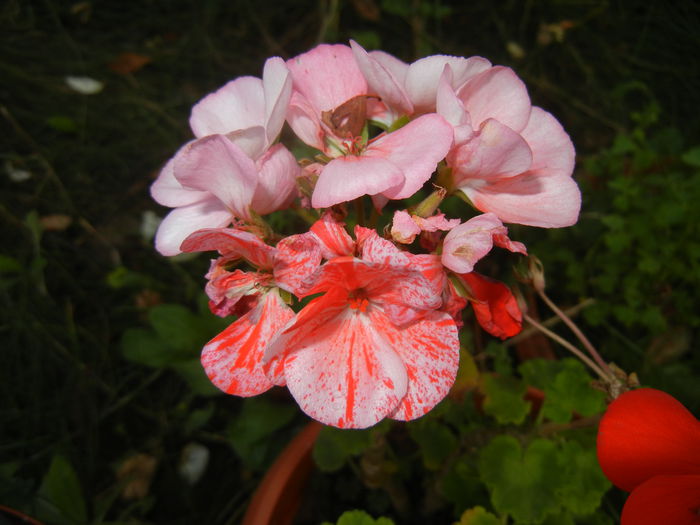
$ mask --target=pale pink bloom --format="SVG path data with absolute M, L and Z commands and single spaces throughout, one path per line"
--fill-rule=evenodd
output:
M 402 420 L 418 418 L 442 400 L 453 384 L 458 366 L 459 344 L 455 322 L 446 314 L 436 310 L 442 301 L 420 272 L 412 269 L 409 257 L 371 230 L 357 229 L 358 243 L 362 259 L 346 256 L 334 257 L 319 270 L 305 294 L 325 294 L 313 300 L 296 315 L 270 344 L 265 353 L 266 367 L 271 381 L 286 384 L 304 412 L 323 423 L 343 428 L 366 428 L 386 417 Z
M 510 241 L 507 234 L 507 229 L 494 213 L 486 213 L 472 218 L 449 231 L 444 240 L 441 259 L 444 266 L 456 273 L 468 273 L 473 271 L 474 265 L 490 251 L 494 244 L 510 251 L 527 255 L 526 246 L 519 242 Z
M 570 139 L 556 119 L 540 108 L 531 106 L 525 86 L 511 69 L 499 66 L 493 67 L 471 78 L 455 90 L 451 66 L 447 65 L 441 78 L 437 96 L 437 111 L 453 125 L 455 143 L 446 159 L 448 166 L 452 168 L 454 187 L 463 192 L 480 211 L 495 213 L 502 221 L 544 227 L 563 227 L 575 223 L 578 217 L 581 201 L 580 191 L 572 178 L 575 153 Z
M 424 231 L 427 232 L 448 231 L 461 223 L 459 219 L 448 219 L 441 213 L 425 218 L 416 215 L 412 215 L 404 210 L 397 210 L 394 215 L 392 222 L 391 234 L 393 239 L 397 242 L 404 244 L 411 244 L 417 235 Z
M 434 55 L 420 59 L 410 65 L 382 51 L 366 52 L 357 42 L 351 41 L 352 50 L 362 73 L 366 79 L 371 93 L 379 95 L 383 103 L 387 105 L 391 113 L 388 124 L 400 116 L 436 112 L 436 100 L 439 81 L 446 65 L 449 64 L 454 73 L 451 79 L 451 85 L 455 90 L 466 83 L 469 79 L 491 67 L 491 62 L 478 56 L 468 58 L 444 55 Z
M 251 210 L 258 214 L 266 214 L 289 205 L 295 194 L 295 182 L 300 170 L 295 158 L 283 145 L 273 143 L 284 124 L 285 114 L 291 94 L 291 80 L 283 60 L 275 56 L 266 62 L 262 80 L 252 77 L 242 77 L 230 82 L 214 93 L 207 96 L 193 107 L 190 124 L 196 138 L 181 148 L 163 169 L 151 188 L 152 197 L 162 205 L 176 208 L 163 220 L 156 235 L 156 248 L 164 255 L 180 254 L 180 243 L 191 233 L 200 229 L 224 227 L 230 224 L 234 218 L 248 220 L 252 219 Z
M 318 149 L 331 159 L 320 172 L 312 197 L 312 207 L 324 208 L 366 195 L 380 196 L 376 203 L 386 199 L 401 199 L 409 197 L 421 188 L 447 153 L 452 142 L 452 129 L 438 114 L 425 115 L 390 133 L 384 133 L 366 143 L 361 136 L 363 127 L 371 112 L 373 98 L 348 46 L 323 44 L 286 62 L 293 80 L 293 92 L 287 118 L 293 130 L 307 144 Z
M 232 229 L 211 229 L 194 232 L 181 245 L 185 252 L 217 250 L 221 256 L 212 262 L 206 288 L 212 311 L 221 317 L 237 313 L 239 317 L 230 326 L 203 347 L 201 359 L 205 371 L 213 384 L 227 393 L 242 396 L 254 396 L 274 386 L 262 370 L 262 357 L 268 343 L 295 315 L 280 297 L 280 288 L 295 294 L 302 284 L 318 267 L 321 261 L 321 253 L 315 238 L 309 234 L 294 235 L 281 240 L 276 247 L 271 247 L 249 232 Z M 243 260 L 255 268 L 253 272 L 231 271 L 227 267 L 238 260 Z

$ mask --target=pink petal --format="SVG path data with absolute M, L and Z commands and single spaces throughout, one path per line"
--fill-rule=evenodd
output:
M 240 77 L 228 83 L 215 92 L 206 96 L 191 109 L 190 125 L 195 136 L 199 138 L 209 135 L 218 134 L 224 135 L 230 132 L 256 126 L 264 126 L 265 118 L 265 102 L 262 82 L 259 78 L 251 77 Z
M 457 96 L 453 84 L 453 74 L 450 65 L 446 64 L 443 72 L 439 80 L 436 96 L 436 112 L 442 116 L 453 126 L 460 126 L 466 124 L 471 125 L 471 119 L 462 102 Z
M 326 259 L 331 259 L 335 257 L 352 255 L 355 249 L 355 243 L 345 229 L 345 224 L 337 221 L 333 218 L 332 213 L 327 211 L 323 214 L 321 219 L 315 222 L 310 229 L 314 234 L 320 243 L 323 256 Z
M 507 231 L 496 215 L 492 213 L 486 213 L 472 218 L 448 232 L 444 240 L 442 258 L 442 263 L 451 270 L 457 273 L 468 273 L 472 271 L 475 264 L 493 248 L 493 236 Z
M 530 117 L 531 106 L 529 96 L 524 84 L 511 69 L 501 66 L 496 66 L 470 79 L 457 93 L 471 117 L 473 127 L 478 127 L 487 119 L 492 118 L 516 132 L 523 131 Z
M 151 195 L 155 201 L 164 206 L 173 207 L 185 206 L 205 200 L 212 197 L 210 193 L 206 191 L 200 191 L 184 188 L 180 182 L 174 176 L 174 157 L 165 164 L 158 177 L 150 187 L 150 191 Z
M 185 186 L 202 191 L 208 191 L 214 195 L 239 218 L 250 219 L 249 209 L 256 187 L 258 177 L 254 162 L 238 147 L 221 135 L 210 135 L 194 142 L 182 149 L 175 159 L 174 173 L 176 178 Z
M 452 145 L 453 135 L 452 127 L 440 116 L 436 114 L 422 116 L 394 132 L 384 135 L 370 144 L 364 153 L 364 157 L 381 158 L 388 160 L 400 169 L 406 179 L 402 185 L 388 186 L 380 191 L 387 197 L 391 199 L 401 199 L 409 197 L 416 193 L 430 177 L 436 168 L 438 163 L 444 158 Z M 430 136 L 430 140 L 424 139 Z
M 294 156 L 281 144 L 276 144 L 265 153 L 258 161 L 259 170 L 258 181 L 252 201 L 251 208 L 260 215 L 265 215 L 289 206 L 296 195 L 296 180 L 301 172 L 300 168 Z
M 626 502 L 621 517 L 621 525 L 657 525 L 661 524 L 676 525 L 700 525 L 700 474 L 696 475 L 664 475 L 651 478 L 633 490 Z
M 549 113 L 538 107 L 533 107 L 530 116 L 529 122 L 521 134 L 528 143 L 533 153 L 533 161 L 530 170 L 546 175 L 559 176 L 570 176 L 573 171 L 575 162 L 575 152 L 574 147 L 568 135 L 557 120 Z
M 397 242 L 404 244 L 411 244 L 417 235 L 421 232 L 420 228 L 412 218 L 410 214 L 402 210 L 397 210 L 393 216 L 391 232 L 392 238 Z
M 405 85 L 405 79 L 409 69 L 409 65 L 394 56 L 380 50 L 376 50 L 369 52 L 369 56 L 390 73 L 400 86 Z
M 419 60 L 410 65 L 406 75 L 405 88 L 417 112 L 430 112 L 435 111 L 436 97 L 439 81 L 446 65 L 450 65 L 453 75 L 453 82 L 452 87 L 456 89 L 462 85 L 468 80 L 491 67 L 490 61 L 480 57 L 473 57 L 467 58 L 443 55 L 433 55 Z
M 366 195 L 373 195 L 397 187 L 402 187 L 404 180 L 404 175 L 400 167 L 379 155 L 372 157 L 365 155 L 361 156 L 345 156 L 334 159 L 325 166 L 318 179 L 312 197 L 312 207 L 317 208 L 325 208 Z
M 301 93 L 316 110 L 316 113 L 333 110 L 353 97 L 367 93 L 367 84 L 355 61 L 352 51 L 349 46 L 321 44 L 309 51 L 287 61 L 287 65 L 292 76 L 293 82 L 293 89 Z
M 265 243 L 258 237 L 248 232 L 231 228 L 221 228 L 217 229 L 202 229 L 189 236 L 182 244 L 181 250 L 185 252 L 216 251 L 227 257 L 243 257 L 254 266 L 261 269 L 272 269 L 275 249 Z
M 271 57 L 265 62 L 262 81 L 264 93 L 265 111 L 265 126 L 268 145 L 272 143 L 279 134 L 285 121 L 287 109 L 289 105 L 292 88 L 292 79 L 284 60 L 279 57 Z
M 407 94 L 403 87 L 402 82 L 393 75 L 391 71 L 383 66 L 381 62 L 368 53 L 358 44 L 351 40 L 350 42 L 354 56 L 361 71 L 367 81 L 369 87 L 369 91 L 373 94 L 377 94 L 385 104 L 401 113 L 409 115 L 413 113 L 413 105 L 409 99 Z
M 443 231 L 448 231 L 454 228 L 460 224 L 460 219 L 446 219 L 444 214 L 438 212 L 438 214 L 425 218 L 418 216 L 413 216 L 413 219 L 422 231 L 430 232 Z
M 459 363 L 459 346 L 458 331 L 454 321 L 448 314 L 440 312 L 431 312 L 422 319 L 399 330 L 394 328 L 388 323 L 382 323 L 381 317 L 372 315 L 372 322 L 377 329 L 388 341 L 391 346 L 400 356 L 405 366 L 408 377 L 408 390 L 395 412 L 389 415 L 394 419 L 410 420 L 423 416 L 445 397 L 455 381 Z
M 303 345 L 285 359 L 284 372 L 288 388 L 304 412 L 323 423 L 343 428 L 365 428 L 373 425 L 394 411 L 406 393 L 407 385 L 406 369 L 387 337 L 381 332 L 384 327 L 377 327 L 364 314 L 347 309 L 309 334 Z
M 230 224 L 233 218 L 231 212 L 222 205 L 217 199 L 211 197 L 206 200 L 189 205 L 176 208 L 169 213 L 160 224 L 155 236 L 155 247 L 162 255 L 171 256 L 181 253 L 181 244 L 192 233 L 203 228 L 217 228 L 224 227 Z
M 284 238 L 277 244 L 274 267 L 274 278 L 279 287 L 297 295 L 301 294 L 300 290 L 305 287 L 304 281 L 310 277 L 320 266 L 322 258 L 320 245 L 312 233 L 308 232 L 304 234 L 294 235 Z
M 326 146 L 324 142 L 325 133 L 321 127 L 320 114 L 309 102 L 305 97 L 298 92 L 293 91 L 286 116 L 288 123 L 296 135 L 306 144 L 321 151 L 326 151 Z
M 257 159 L 266 151 L 267 145 L 266 130 L 261 126 L 256 126 L 230 132 L 225 135 L 228 140 L 236 146 L 247 156 L 252 159 Z
M 487 119 L 476 132 L 472 134 L 466 142 L 454 148 L 447 157 L 447 164 L 453 168 L 454 181 L 457 186 L 470 184 L 479 185 L 482 180 L 491 180 L 515 176 L 528 170 L 532 164 L 533 154 L 527 142 L 517 133 L 494 119 Z
M 293 316 L 292 310 L 285 305 L 276 291 L 270 291 L 257 307 L 233 323 L 219 335 L 207 343 L 203 349 L 201 360 L 206 373 L 215 386 L 227 393 L 246 397 L 260 394 L 273 386 L 264 373 L 262 367 L 262 357 L 268 342 Z
M 541 176 L 536 172 L 526 172 L 526 173 L 477 188 L 472 186 L 464 186 L 460 188 L 469 198 L 478 210 L 495 213 L 502 221 L 539 227 L 554 228 L 569 226 L 577 222 L 581 204 L 581 195 L 578 187 L 570 176 Z

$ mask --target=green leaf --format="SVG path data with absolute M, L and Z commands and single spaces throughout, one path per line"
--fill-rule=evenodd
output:
M 684 162 L 689 165 L 696 167 L 700 167 L 700 146 L 696 146 L 685 153 L 681 157 Z
M 55 115 L 46 119 L 46 123 L 51 127 L 58 131 L 72 133 L 70 132 L 75 132 L 78 130 L 78 126 L 76 122 L 71 118 L 67 116 L 63 115 Z
M 462 515 L 459 522 L 454 525 L 501 525 L 502 523 L 500 519 L 479 505 L 473 508 L 466 510 Z
M 242 409 L 238 416 L 228 427 L 227 433 L 234 449 L 239 455 L 245 464 L 252 468 L 261 468 L 266 461 L 270 447 L 269 439 L 272 435 L 290 422 L 296 413 L 296 407 L 290 404 L 277 403 L 271 401 L 265 397 L 256 397 L 244 399 Z
M 554 422 L 563 423 L 569 422 L 575 412 L 583 416 L 589 416 L 603 412 L 605 408 L 605 394 L 591 386 L 592 379 L 588 374 L 582 363 L 572 358 L 568 358 L 561 361 L 562 369 L 550 385 L 545 385 L 545 400 L 542 407 L 543 416 Z
M 612 485 L 603 474 L 597 460 L 595 448 L 584 449 L 577 441 L 568 441 L 561 444 L 560 457 L 562 464 L 566 466 L 566 473 L 562 484 L 558 490 L 558 494 L 565 508 L 575 515 L 587 515 L 593 513 L 599 507 L 603 496 Z
M 322 428 L 314 445 L 312 455 L 316 464 L 321 471 L 328 472 L 333 472 L 342 468 L 349 457 L 360 454 L 366 450 L 372 443 L 372 429 L 356 430 L 345 430 L 327 426 Z
M 64 457 L 57 454 L 53 458 L 50 466 L 42 481 L 39 493 L 53 508 L 49 507 L 44 509 L 46 514 L 59 513 L 54 519 L 60 519 L 62 523 L 82 524 L 87 522 L 87 510 L 81 487 L 77 476 L 70 462 Z
M 170 363 L 169 366 L 185 380 L 192 391 L 196 394 L 204 396 L 210 396 L 219 395 L 223 392 L 216 387 L 212 383 L 205 373 L 199 358 L 189 360 Z
M 125 358 L 131 361 L 148 366 L 158 368 L 165 366 L 181 358 L 170 347 L 155 334 L 152 331 L 139 328 L 126 329 L 121 339 L 122 352 Z
M 555 444 L 549 440 L 537 439 L 531 442 L 524 454 L 518 441 L 513 436 L 501 435 L 493 439 L 479 454 L 478 467 L 484 482 L 491 491 L 491 502 L 498 513 L 511 515 L 515 520 L 525 523 L 540 523 L 550 514 L 556 513 L 561 508 L 555 494 L 563 480 L 563 471 Z
M 22 271 L 22 266 L 17 259 L 6 255 L 0 254 L 0 273 L 18 273 Z
M 496 376 L 491 374 L 482 375 L 482 384 L 481 388 L 485 396 L 483 407 L 485 413 L 495 418 L 499 423 L 504 424 L 512 423 L 517 424 L 521 424 L 525 419 L 530 410 L 530 403 L 523 399 L 526 389 L 525 383 L 515 378 L 511 377 Z
M 158 336 L 170 346 L 191 356 L 199 355 L 206 335 L 202 333 L 197 317 L 185 307 L 177 304 L 161 304 L 149 309 L 149 319 Z
M 458 444 L 457 438 L 450 430 L 447 426 L 434 419 L 425 418 L 409 424 L 408 427 L 411 438 L 418 444 L 423 459 L 423 463 L 426 468 L 430 470 L 436 470 L 440 468 L 448 457 L 453 453 Z
M 364 511 L 360 510 L 353 510 L 351 511 L 347 511 L 342 514 L 338 520 L 336 525 L 394 525 L 394 523 L 391 519 L 384 517 L 377 518 L 376 520 Z

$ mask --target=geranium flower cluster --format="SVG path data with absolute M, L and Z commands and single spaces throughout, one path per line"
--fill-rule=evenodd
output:
M 513 71 L 477 57 L 432 56 L 407 64 L 381 51 L 368 52 L 353 41 L 350 45 L 321 45 L 286 62 L 277 56 L 266 61 L 261 79 L 241 76 L 195 104 L 189 121 L 195 137 L 173 156 L 151 188 L 154 200 L 173 209 L 162 222 L 156 236 L 156 248 L 164 255 L 198 251 L 218 251 L 207 276 L 206 290 L 214 314 L 238 316 L 232 324 L 203 348 L 202 364 L 213 383 L 227 393 L 248 397 L 285 383 L 305 413 L 326 424 L 346 428 L 366 428 L 387 417 L 405 421 L 420 417 L 445 397 L 454 382 L 459 364 L 459 331 L 463 309 L 470 303 L 484 330 L 503 339 L 520 331 L 522 315 L 508 287 L 474 271 L 475 264 L 495 246 L 526 255 L 526 246 L 509 238 L 504 222 L 544 227 L 566 227 L 578 220 L 580 193 L 572 177 L 575 149 L 556 118 L 531 104 L 526 88 Z M 312 219 L 309 230 L 284 237 L 272 231 L 263 216 L 286 208 Z M 446 217 L 437 209 L 444 198 L 459 195 L 481 213 L 467 220 Z M 312 158 L 297 159 L 278 138 L 286 121 L 296 137 L 316 152 Z M 363 200 L 372 203 L 374 219 L 391 208 L 391 225 L 381 233 L 365 226 Z M 401 203 L 431 184 L 438 188 L 412 209 Z M 347 229 L 348 211 L 356 210 L 354 230 Z

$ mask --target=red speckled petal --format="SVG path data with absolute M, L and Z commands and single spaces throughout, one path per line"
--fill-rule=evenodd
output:
M 408 377 L 408 391 L 391 417 L 400 420 L 410 420 L 420 417 L 428 412 L 447 395 L 455 380 L 459 363 L 459 343 L 457 326 L 449 314 L 441 312 L 430 312 L 422 320 L 400 329 L 394 328 L 380 315 L 372 314 L 373 323 L 391 346 L 400 356 L 406 368 Z
M 303 295 L 302 290 L 306 287 L 304 283 L 318 268 L 322 259 L 320 246 L 313 234 L 308 232 L 304 234 L 293 235 L 282 239 L 277 245 L 277 251 L 275 256 L 274 271 L 275 280 L 280 287 L 297 295 Z
M 667 393 L 653 389 L 645 388 L 624 393 L 611 403 L 600 424 L 597 441 L 598 460 L 604 473 L 617 487 L 630 491 L 653 476 L 677 474 L 700 474 L 700 422 L 678 401 Z
M 310 231 L 314 233 L 321 244 L 322 255 L 326 259 L 331 259 L 335 257 L 352 255 L 355 248 L 355 243 L 345 229 L 344 224 L 335 220 L 330 212 L 325 212 L 321 219 L 317 221 L 311 226 Z
M 237 256 L 242 257 L 258 268 L 269 269 L 273 268 L 273 257 L 276 249 L 266 244 L 258 237 L 248 232 L 231 228 L 207 228 L 195 232 L 186 238 L 181 247 L 182 252 L 217 251 L 227 257 Z
M 407 383 L 406 371 L 400 358 L 381 332 L 385 326 L 375 326 L 364 313 L 347 308 L 343 312 L 316 329 L 297 351 L 286 358 L 284 368 L 288 388 L 304 412 L 323 423 L 341 428 L 364 428 L 374 425 L 393 411 L 406 393 Z
M 205 345 L 202 352 L 201 361 L 206 373 L 215 386 L 227 393 L 246 397 L 259 394 L 269 389 L 274 384 L 268 380 L 262 368 L 262 359 L 265 348 L 270 340 L 293 316 L 292 310 L 283 303 L 277 291 L 271 291 L 254 309 L 234 322 L 224 331 Z
M 676 525 L 700 525 L 700 474 L 696 475 L 664 476 L 656 476 L 638 486 L 630 495 L 624 507 L 621 519 L 621 525 L 657 525 L 661 524 Z

